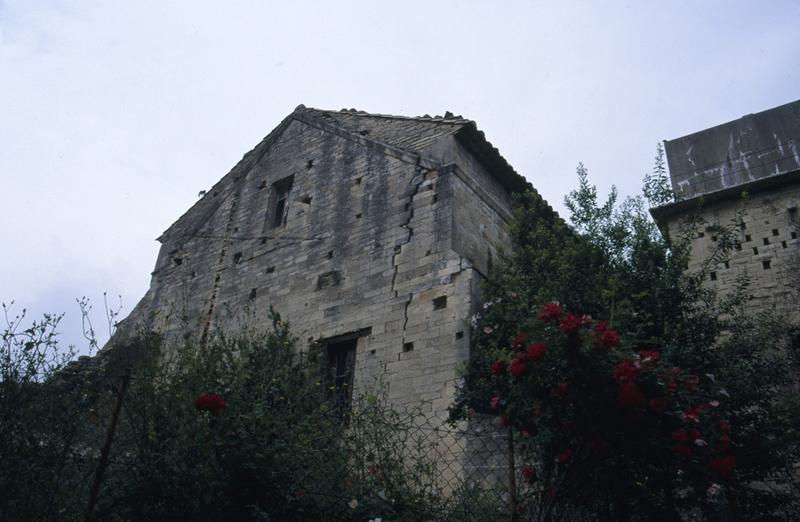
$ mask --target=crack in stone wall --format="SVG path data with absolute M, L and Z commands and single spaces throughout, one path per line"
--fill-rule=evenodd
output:
M 394 269 L 391 284 L 391 288 L 396 298 L 400 295 L 396 287 L 396 280 L 398 273 L 399 267 L 396 261 L 398 255 L 402 253 L 403 246 L 409 244 L 413 238 L 414 230 L 411 224 L 414 217 L 414 198 L 418 195 L 420 188 L 426 180 L 427 175 L 430 171 L 417 166 L 415 174 L 411 181 L 413 187 L 408 198 L 408 203 L 409 213 L 406 222 L 400 225 L 401 228 L 405 228 L 408 234 L 405 240 L 397 246 L 392 256 L 392 265 Z M 404 308 L 404 320 L 401 332 L 401 346 L 405 345 L 406 335 L 406 329 L 409 321 L 408 310 L 413 298 L 413 292 L 409 292 Z

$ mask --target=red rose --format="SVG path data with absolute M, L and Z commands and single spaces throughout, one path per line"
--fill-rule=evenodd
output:
M 625 383 L 620 385 L 620 392 L 617 397 L 617 403 L 623 407 L 636 407 L 645 405 L 646 400 L 643 394 L 637 385 L 632 383 Z
M 681 444 L 676 444 L 673 448 L 674 453 L 681 456 L 687 457 L 691 455 L 691 449 L 688 447 Z
M 685 431 L 680 429 L 676 429 L 671 433 L 671 437 L 674 441 L 679 442 L 689 442 L 690 438 L 689 434 Z
M 539 342 L 534 342 L 528 347 L 526 352 L 529 358 L 535 360 L 539 359 L 544 356 L 546 352 L 546 348 L 544 344 Z
M 199 411 L 208 411 L 213 416 L 218 416 L 221 410 L 226 407 L 226 403 L 223 397 L 217 394 L 202 394 L 194 401 L 195 408 Z
M 620 384 L 626 384 L 634 381 L 638 373 L 638 369 L 632 360 L 625 358 L 618 363 L 614 369 L 613 374 L 615 380 Z
M 701 404 L 689 410 L 685 411 L 682 415 L 682 422 L 700 422 L 700 415 L 705 408 L 705 404 Z
M 496 411 L 498 409 L 501 399 L 499 396 L 494 396 L 490 401 L 490 408 L 492 411 Z
M 733 471 L 736 465 L 736 458 L 732 455 L 728 455 L 724 457 L 712 459 L 708 465 L 709 470 L 718 474 L 723 478 L 729 477 Z
M 566 395 L 568 390 L 568 385 L 566 382 L 562 382 L 557 385 L 557 391 L 558 395 L 562 396 L 562 397 Z
M 575 332 L 580 328 L 581 324 L 581 318 L 574 314 L 568 314 L 566 317 L 562 318 L 559 324 L 559 327 L 563 333 L 567 334 L 571 334 Z
M 560 304 L 556 302 L 551 302 L 546 304 L 545 304 L 539 316 L 539 319 L 545 321 L 555 320 L 559 319 L 562 313 L 562 309 Z
M 595 347 L 602 349 L 608 349 L 617 346 L 620 341 L 620 337 L 617 331 L 609 327 L 607 321 L 600 321 L 595 328 Z
M 512 348 L 515 350 L 521 350 L 524 346 L 528 339 L 529 335 L 526 333 L 519 333 L 512 339 Z
M 655 366 L 659 364 L 661 359 L 661 354 L 657 351 L 641 350 L 639 353 L 640 362 L 642 366 L 650 365 L 651 366 Z
M 536 471 L 534 467 L 526 464 L 522 469 L 522 474 L 525 482 L 530 483 L 534 483 L 537 479 L 536 475 Z
M 497 360 L 492 364 L 490 368 L 491 374 L 497 376 L 501 375 L 506 372 L 507 367 L 507 363 L 502 360 Z
M 513 359 L 509 368 L 509 372 L 513 377 L 517 378 L 523 375 L 527 372 L 528 368 L 527 361 L 527 354 L 523 353 L 520 353 Z
M 664 413 L 667 409 L 669 405 L 668 399 L 661 397 L 656 397 L 649 400 L 649 406 L 651 410 L 657 413 Z
M 567 463 L 571 461 L 573 457 L 573 453 L 571 449 L 567 449 L 558 455 L 557 460 L 559 463 L 563 464 Z

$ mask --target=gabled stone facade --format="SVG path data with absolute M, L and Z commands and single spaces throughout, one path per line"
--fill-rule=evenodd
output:
M 651 211 L 663 230 L 672 236 L 678 236 L 690 216 L 698 216 L 700 224 L 692 232 L 692 247 L 690 269 L 698 270 L 718 247 L 714 225 L 735 226 L 738 237 L 732 254 L 710 268 L 707 284 L 722 290 L 730 289 L 743 277 L 749 278 L 752 297 L 747 307 L 752 311 L 774 310 L 800 320 L 800 216 L 800 100 L 673 140 L 665 142 L 671 180 L 678 201 Z
M 527 188 L 527 183 L 515 172 L 470 121 L 456 116 L 410 118 L 369 114 L 352 110 L 333 112 L 300 106 L 247 155 L 158 239 L 162 244 L 148 292 L 120 327 L 120 337 L 140 326 L 163 333 L 168 343 L 179 341 L 187 332 L 202 340 L 214 329 L 267 328 L 269 307 L 275 307 L 303 342 L 321 341 L 328 348 L 331 366 L 354 368 L 355 384 L 382 378 L 393 404 L 427 404 L 434 415 L 445 416 L 455 388 L 456 369 L 469 356 L 469 318 L 480 302 L 479 285 L 498 250 L 509 247 L 507 227 L 511 217 L 510 193 Z

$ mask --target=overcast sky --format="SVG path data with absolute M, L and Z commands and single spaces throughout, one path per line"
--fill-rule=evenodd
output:
M 74 299 L 86 294 L 102 310 L 102 293 L 121 294 L 124 316 L 146 291 L 158 250 L 157 236 L 299 104 L 326 109 L 350 108 L 403 115 L 442 114 L 447 110 L 475 120 L 493 144 L 561 212 L 563 195 L 574 187 L 576 163 L 583 161 L 602 193 L 614 183 L 623 195 L 637 193 L 643 176 L 651 167 L 657 143 L 800 98 L 800 1 L 459 2 L 314 2 L 88 1 L 0 0 L 0 202 L 3 220 L 0 265 L 0 299 L 32 313 L 67 312 L 61 329 L 66 342 L 80 344 L 80 321 Z

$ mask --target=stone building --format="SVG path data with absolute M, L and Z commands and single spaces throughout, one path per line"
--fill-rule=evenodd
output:
M 676 202 L 651 210 L 663 231 L 674 237 L 679 235 L 689 216 L 697 216 L 692 235 L 691 269 L 698 269 L 718 247 L 715 225 L 734 227 L 738 236 L 731 254 L 710 267 L 708 284 L 723 290 L 732 287 L 743 277 L 749 278 L 752 298 L 748 306 L 752 310 L 776 310 L 800 319 L 800 218 L 797 211 L 800 206 L 800 100 L 665 142 L 665 149 Z
M 488 271 L 497 250 L 508 246 L 507 226 L 510 219 L 510 194 L 528 187 L 472 122 L 449 113 L 442 117 L 398 117 L 351 110 L 329 111 L 307 108 L 300 105 L 160 237 L 161 246 L 149 290 L 120 327 L 121 333 L 143 325 L 175 341 L 188 332 L 203 340 L 216 328 L 267 327 L 270 305 L 291 323 L 293 332 L 305 342 L 321 342 L 339 379 L 383 379 L 392 404 L 426 403 L 434 416 L 444 416 L 454 394 L 457 366 L 469 356 L 469 319 L 479 304 L 479 283 Z

